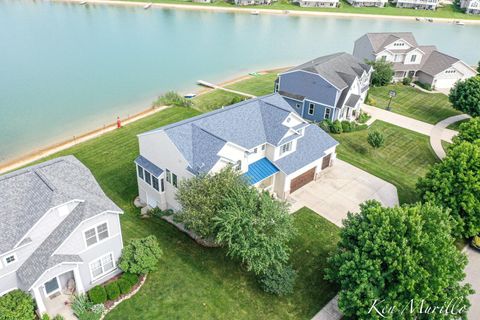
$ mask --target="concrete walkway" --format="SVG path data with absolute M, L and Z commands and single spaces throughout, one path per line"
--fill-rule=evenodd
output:
M 473 250 L 471 247 L 467 246 L 464 250 L 468 258 L 468 263 L 466 269 L 465 268 L 466 277 L 464 282 L 470 283 L 475 291 L 475 294 L 469 296 L 469 300 L 471 304 L 471 306 L 468 312 L 468 319 L 477 319 L 480 314 L 480 278 L 479 274 L 480 270 L 480 253 Z
M 338 295 L 337 295 L 324 306 L 312 319 L 313 320 L 339 320 L 343 317 L 338 307 Z
M 200 85 L 210 88 L 221 90 L 232 93 L 248 97 L 249 98 L 256 98 L 256 96 L 246 93 L 231 89 L 226 88 L 222 86 L 217 85 L 203 80 L 199 80 L 196 82 Z
M 432 130 L 430 134 L 430 143 L 435 153 L 439 159 L 443 159 L 446 155 L 446 153 L 442 145 L 441 141 L 444 140 L 450 142 L 456 133 L 457 132 L 453 130 L 445 129 L 450 125 L 456 122 L 470 118 L 469 115 L 462 114 L 462 115 L 453 116 L 443 120 L 437 123 Z M 455 134 L 451 135 L 453 131 Z

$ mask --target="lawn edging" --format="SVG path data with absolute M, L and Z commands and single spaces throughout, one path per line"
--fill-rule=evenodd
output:
M 201 237 L 192 231 L 187 229 L 184 224 L 177 222 L 174 221 L 173 216 L 162 216 L 161 218 L 174 226 L 179 230 L 187 235 L 196 242 L 202 246 L 212 248 L 220 247 L 222 246 L 218 244 L 211 240 L 205 239 Z
M 147 277 L 147 274 L 146 274 L 142 276 L 141 277 L 140 281 L 136 288 L 126 295 L 123 296 L 119 299 L 114 302 L 112 306 L 106 308 L 99 320 L 103 320 L 107 314 L 115 308 L 122 302 L 129 299 L 135 295 L 142 287 L 146 281 Z

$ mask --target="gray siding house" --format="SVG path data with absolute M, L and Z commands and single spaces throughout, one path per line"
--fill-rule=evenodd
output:
M 361 105 L 367 94 L 373 68 L 360 60 L 347 53 L 336 53 L 331 55 L 321 57 L 293 68 L 279 75 L 275 82 L 275 91 L 282 95 L 297 113 L 305 119 L 317 122 L 327 119 L 334 120 L 352 120 L 359 115 Z
M 104 193 L 89 170 L 73 156 L 66 156 L 0 176 L 0 296 L 17 289 L 30 293 L 34 298 L 40 314 L 47 313 L 53 316 L 65 309 L 65 303 L 73 293 L 82 293 L 118 274 L 119 270 L 116 266 L 123 247 L 119 216 L 122 212 Z

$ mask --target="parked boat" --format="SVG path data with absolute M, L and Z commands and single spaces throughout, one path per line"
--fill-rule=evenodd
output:
M 429 22 L 433 22 L 433 19 L 430 18 L 426 20 Z
M 144 8 L 145 10 L 149 9 L 152 5 L 152 3 L 149 3 L 145 5 Z
M 249 75 L 254 76 L 259 76 L 260 74 L 256 72 L 250 72 Z
M 187 93 L 189 94 L 185 94 L 184 97 L 185 98 L 190 99 L 195 97 L 197 95 L 194 93 Z
M 455 24 L 460 26 L 464 26 L 466 24 L 464 22 L 460 21 L 456 21 Z
M 260 12 L 257 10 L 255 10 L 250 13 L 253 15 L 259 15 Z
M 415 17 L 416 21 L 421 21 L 421 18 L 417 17 L 416 18 Z

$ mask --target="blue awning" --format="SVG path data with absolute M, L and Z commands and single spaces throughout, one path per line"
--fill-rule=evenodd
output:
M 144 169 L 151 173 L 154 177 L 159 178 L 163 172 L 163 170 L 154 164 L 144 157 L 140 155 L 135 159 L 135 163 L 140 166 Z
M 252 163 L 248 167 L 248 171 L 242 175 L 247 179 L 247 181 L 252 185 L 257 183 L 273 175 L 280 170 L 271 162 L 266 158 L 261 159 Z

